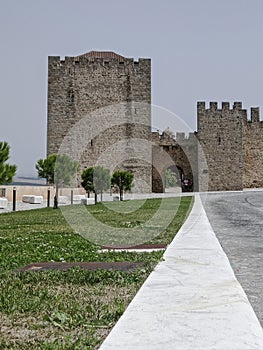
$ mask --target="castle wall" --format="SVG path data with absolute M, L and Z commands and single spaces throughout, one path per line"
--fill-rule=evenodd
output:
M 167 168 L 175 166 L 182 171 L 184 177 L 193 180 L 195 191 L 240 190 L 244 188 L 263 187 L 263 123 L 259 119 L 259 108 L 251 108 L 251 120 L 247 121 L 247 112 L 242 107 L 241 102 L 235 102 L 231 108 L 229 102 L 223 102 L 220 109 L 216 102 L 211 102 L 207 109 L 205 102 L 197 102 L 197 116 L 198 128 L 196 133 L 187 135 L 176 132 L 176 137 L 168 134 L 151 133 L 151 59 L 139 59 L 138 62 L 113 53 L 97 52 L 90 53 L 75 57 L 66 57 L 64 61 L 57 57 L 49 57 L 48 66 L 48 115 L 47 138 L 47 155 L 54 153 L 67 153 L 80 163 L 80 171 L 78 180 L 80 184 L 80 175 L 84 168 L 99 165 L 105 166 L 112 172 L 118 169 L 127 169 L 135 174 L 135 192 L 164 192 L 164 175 Z
M 100 55 L 98 57 L 91 53 L 76 57 L 66 57 L 64 61 L 57 57 L 49 57 L 48 68 L 48 117 L 47 154 L 57 153 L 63 142 L 63 149 L 80 161 L 80 173 L 84 168 L 96 165 L 103 165 L 104 153 L 108 154 L 106 165 L 111 164 L 111 170 L 125 168 L 133 172 L 135 176 L 135 189 L 144 192 L 151 192 L 152 167 L 151 162 L 151 63 L 150 59 L 139 59 L 137 63 L 132 59 L 122 57 L 116 54 L 112 57 Z M 144 156 L 141 151 L 129 142 L 135 139 L 145 141 Z M 86 138 L 85 148 L 81 145 L 83 149 L 73 152 L 79 140 Z M 66 135 L 76 133 L 75 142 L 73 135 L 67 146 L 65 143 Z M 113 152 L 108 152 L 115 144 L 119 144 L 119 148 Z M 137 159 L 131 159 L 132 149 L 137 155 Z M 76 125 L 81 125 L 80 130 L 76 131 Z M 124 140 L 127 145 L 122 145 Z
M 203 169 L 203 172 L 207 172 L 208 176 L 208 189 L 213 191 L 222 190 L 239 190 L 243 188 L 243 147 L 242 134 L 243 130 L 242 126 L 247 117 L 246 110 L 243 110 L 241 102 L 235 102 L 231 110 L 228 103 L 223 101 L 221 110 L 219 109 L 216 102 L 210 102 L 210 106 L 207 110 L 204 102 L 198 102 L 197 108 L 198 128 L 198 139 L 206 157 L 207 169 Z
M 259 108 L 251 108 L 251 120 L 244 122 L 243 129 L 243 159 L 244 163 L 243 180 L 243 184 L 244 188 L 252 188 L 263 187 L 263 122 L 259 120 Z
M 196 138 L 194 134 L 191 132 L 187 138 L 184 133 L 176 133 L 176 137 L 172 137 L 164 132 L 160 135 L 156 132 L 152 134 L 153 150 L 153 192 L 164 192 L 165 188 L 165 171 L 169 168 L 176 167 L 181 174 L 182 179 L 190 179 L 194 185 L 194 190 L 198 190 L 198 180 L 197 157 L 197 149 Z

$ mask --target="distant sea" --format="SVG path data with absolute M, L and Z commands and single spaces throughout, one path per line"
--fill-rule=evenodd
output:
M 46 186 L 46 180 L 44 179 L 32 177 L 15 177 L 13 182 L 9 185 L 18 186 Z

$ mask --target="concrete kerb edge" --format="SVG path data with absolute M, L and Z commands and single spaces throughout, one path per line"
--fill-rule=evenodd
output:
M 250 325 L 253 329 L 253 335 L 245 335 L 242 340 L 243 341 L 248 344 L 252 342 L 255 347 L 252 348 L 258 350 L 263 348 L 263 331 L 251 305 L 250 304 L 244 291 L 237 280 L 228 259 L 216 237 L 216 236 L 211 226 L 201 201 L 200 194 L 196 194 L 194 194 L 195 200 L 193 207 L 187 219 L 180 229 L 172 242 L 168 247 L 164 254 L 164 261 L 160 262 L 144 283 L 126 310 L 103 343 L 100 348 L 101 350 L 114 349 L 116 339 L 125 336 L 129 337 L 130 335 L 128 331 L 130 325 L 126 322 L 130 320 L 127 315 L 129 312 L 134 315 L 134 309 L 138 308 L 138 299 L 142 293 L 142 290 L 154 280 L 154 275 L 156 272 L 160 272 L 169 259 L 173 255 L 175 248 L 178 252 L 178 247 L 173 247 L 178 244 L 181 238 L 190 233 L 191 234 L 196 223 L 201 219 L 201 221 L 212 236 L 212 239 L 217 243 L 213 250 L 218 250 L 219 253 L 223 258 L 226 269 L 230 279 L 234 281 L 235 288 L 234 292 L 238 294 L 236 297 L 242 305 L 241 304 L 243 318 L 247 323 L 250 319 Z M 126 326 L 126 330 L 123 334 L 123 326 Z M 230 300 L 230 306 L 228 310 L 231 310 L 232 305 Z M 234 345 L 231 342 L 226 344 L 230 346 Z M 164 334 L 159 334 L 160 338 L 162 338 Z M 168 264 L 173 263 L 172 258 Z M 132 347 L 128 345 L 128 349 L 131 349 Z M 157 349 L 157 347 L 153 347 L 152 349 Z M 199 349 L 198 344 L 196 349 Z M 237 322 L 235 319 L 233 323 Z M 234 335 L 237 336 L 238 333 Z

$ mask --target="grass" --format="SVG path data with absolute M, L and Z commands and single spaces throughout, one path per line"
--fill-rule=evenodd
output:
M 46 208 L 35 210 L 4 214 L 0 214 L 0 327 L 0 349 L 48 349 L 52 350 L 61 349 L 98 349 L 101 343 L 123 312 L 158 261 L 162 259 L 162 252 L 145 253 L 119 252 L 99 253 L 97 245 L 74 233 L 59 210 Z M 101 204 L 87 208 L 99 220 L 108 225 L 122 227 L 134 227 L 143 225 L 160 207 L 160 200 L 156 199 L 146 200 L 143 205 L 138 201 L 133 201 L 133 205 L 137 203 L 139 208 L 132 212 L 129 208 L 130 203 L 124 203 L 123 208 L 117 208 L 121 203 L 112 204 L 108 207 Z M 66 272 L 53 271 L 49 272 L 33 272 L 15 273 L 14 270 L 32 262 L 44 262 L 47 261 L 144 261 L 144 267 L 130 273 L 118 271 L 85 271 L 78 268 L 71 269 Z M 176 204 L 179 208 L 172 222 L 159 236 L 153 238 L 152 243 L 167 243 L 171 241 L 185 219 L 192 204 L 192 197 L 184 197 Z M 168 198 L 167 203 L 167 210 L 175 210 Z

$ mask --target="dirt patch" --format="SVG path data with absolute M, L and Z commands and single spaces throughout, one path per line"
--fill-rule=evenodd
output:
M 105 246 L 101 246 L 101 249 L 107 249 L 111 250 L 118 249 L 123 249 L 127 250 L 132 249 L 136 249 L 140 250 L 140 249 L 144 250 L 149 249 L 149 250 L 154 249 L 166 249 L 167 247 L 167 245 L 163 244 L 143 244 L 139 245 L 119 245 Z
M 52 270 L 65 271 L 69 270 L 71 268 L 78 267 L 85 270 L 106 270 L 117 271 L 132 272 L 139 268 L 143 268 L 145 264 L 142 262 L 35 262 L 37 263 L 32 263 L 16 270 L 16 272 L 20 272 L 31 271 L 35 272 L 40 271 L 48 271 Z

